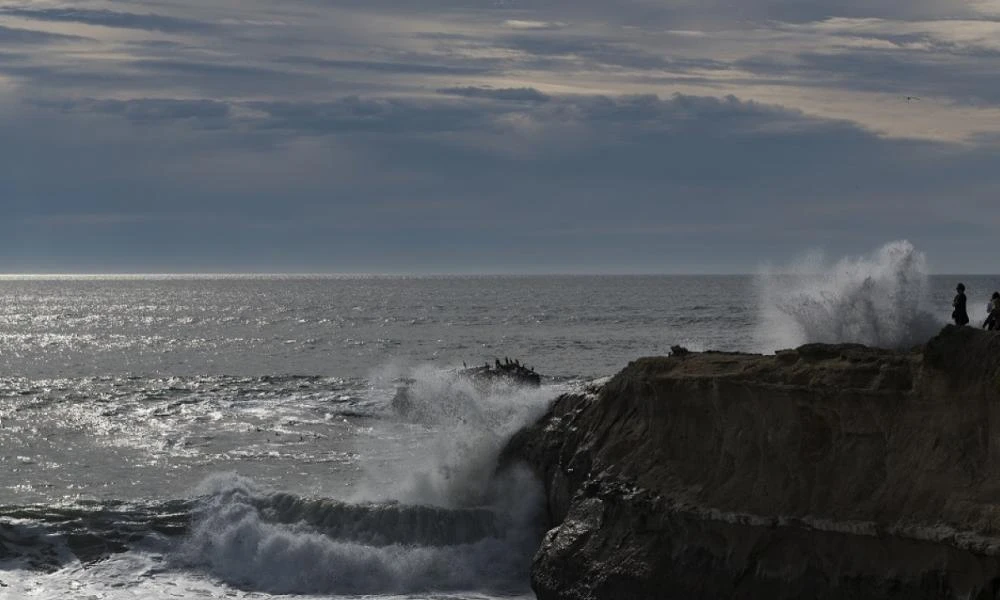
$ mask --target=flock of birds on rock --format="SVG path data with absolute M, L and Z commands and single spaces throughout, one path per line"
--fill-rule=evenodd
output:
M 533 368 L 525 365 L 516 359 L 512 360 L 507 357 L 502 361 L 497 358 L 492 366 L 487 362 L 481 367 L 467 367 L 464 362 L 462 374 L 477 379 L 486 379 L 507 378 L 522 383 L 538 386 L 541 382 L 541 377 Z

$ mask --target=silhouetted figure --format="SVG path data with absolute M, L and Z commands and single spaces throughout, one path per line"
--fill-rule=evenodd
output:
M 990 330 L 1000 330 L 1000 292 L 994 292 L 988 305 L 987 310 L 987 317 L 983 324 L 983 328 Z
M 956 288 L 957 293 L 953 301 L 954 311 L 953 309 L 952 317 L 956 325 L 963 326 L 969 323 L 969 318 L 967 312 L 967 299 L 965 293 L 965 284 L 959 283 Z

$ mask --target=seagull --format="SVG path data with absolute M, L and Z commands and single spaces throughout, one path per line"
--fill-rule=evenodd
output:
M 919 97 L 911 96 L 905 96 L 905 99 L 908 103 L 912 101 L 919 101 L 920 99 Z

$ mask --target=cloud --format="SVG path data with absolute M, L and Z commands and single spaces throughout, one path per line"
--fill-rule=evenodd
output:
M 866 19 L 835 17 L 816 22 L 780 26 L 784 30 L 815 34 L 848 37 L 860 37 L 890 41 L 899 49 L 941 52 L 947 54 L 959 54 L 966 53 L 975 55 L 990 54 L 995 55 L 1000 48 L 1000 22 L 986 19 L 945 19 L 930 21 L 907 21 L 870 18 Z
M 0 44 L 38 44 L 58 42 L 83 41 L 89 40 L 87 38 L 78 36 L 54 33 L 27 29 L 13 28 L 0 26 Z
M 293 70 L 276 68 L 234 58 L 226 57 L 230 62 L 212 62 L 181 58 L 143 59 L 134 60 L 125 64 L 135 70 L 124 75 L 152 87 L 168 85 L 187 88 L 193 93 L 217 95 L 222 97 L 245 94 L 254 94 L 262 88 L 292 90 L 302 93 L 312 90 L 330 90 L 332 86 L 329 80 L 320 76 Z
M 29 8 L 8 6 L 0 8 L 0 14 L 40 21 L 77 23 L 105 27 L 135 29 L 168 33 L 203 32 L 216 29 L 217 25 L 213 23 L 150 13 L 143 14 L 115 11 L 104 9 L 62 8 Z
M 526 53 L 536 60 L 536 65 L 544 65 L 546 61 L 556 60 L 573 64 L 582 69 L 625 67 L 630 69 L 681 72 L 705 70 L 724 70 L 730 67 L 726 62 L 712 59 L 677 56 L 668 50 L 661 53 L 640 48 L 628 41 L 616 40 L 607 37 L 572 34 L 556 34 L 548 35 L 533 33 L 529 35 L 520 34 L 501 36 L 496 40 L 499 45 Z M 524 59 L 525 64 L 532 65 L 532 59 Z
M 740 181 L 784 187 L 790 171 L 800 171 L 833 190 L 844 187 L 843 172 L 814 168 L 847 148 L 853 162 L 865 155 L 875 166 L 887 162 L 872 155 L 886 148 L 876 135 L 845 121 L 818 119 L 780 107 L 736 99 L 678 95 L 663 99 L 652 95 L 628 96 L 546 95 L 546 102 L 536 100 L 537 90 L 473 88 L 456 90 L 459 100 L 421 100 L 352 96 L 324 102 L 251 102 L 225 103 L 209 100 L 164 99 L 40 101 L 35 105 L 68 113 L 94 113 L 143 124 L 208 123 L 235 136 L 232 141 L 247 144 L 249 136 L 326 138 L 365 149 L 387 177 L 396 168 L 412 168 L 429 176 L 458 168 L 470 182 L 491 178 L 499 163 L 517 164 L 515 171 L 541 180 L 573 177 L 583 182 L 599 179 L 633 185 L 642 182 L 715 186 Z M 880 179 L 881 170 L 858 164 L 852 168 L 872 181 Z
M 671 35 L 680 37 L 697 38 L 703 38 L 708 37 L 709 34 L 703 31 L 695 30 L 668 30 L 664 33 Z
M 6 60 L 0 62 L 0 75 L 6 75 L 22 81 L 27 84 L 35 86 L 37 90 L 57 88 L 64 93 L 73 88 L 82 88 L 93 90 L 102 87 L 118 87 L 136 75 L 120 70 L 116 71 L 71 64 L 40 64 L 37 55 L 21 53 L 19 54 L 8 54 Z
M 721 140 L 757 139 L 776 140 L 806 137 L 867 138 L 875 135 L 846 121 L 814 118 L 787 108 L 742 100 L 732 95 L 722 98 L 676 94 L 666 99 L 653 95 L 608 96 L 604 95 L 546 95 L 533 88 L 468 87 L 438 89 L 443 96 L 455 96 L 458 100 L 347 96 L 328 101 L 221 101 L 206 99 L 146 98 L 125 99 L 35 99 L 33 106 L 69 113 L 90 113 L 120 117 L 134 123 L 195 120 L 212 121 L 238 132 L 283 130 L 289 135 L 315 136 L 372 133 L 389 134 L 390 139 L 445 140 L 464 153 L 473 137 L 480 153 L 508 154 L 512 147 L 524 151 L 544 146 L 548 156 L 579 155 L 612 147 L 633 146 L 657 140 L 666 144 L 682 138 L 698 145 L 728 147 Z
M 311 135 L 321 135 L 333 132 L 381 132 L 390 134 L 403 135 L 414 132 L 439 133 L 465 130 L 483 125 L 488 115 L 476 107 L 465 104 L 453 104 L 438 102 L 427 102 L 390 98 L 371 98 L 351 96 L 327 102 L 248 102 L 244 106 L 264 113 L 267 118 L 257 122 L 259 128 L 295 131 Z
M 551 97 L 533 88 L 526 87 L 520 88 L 499 88 L 466 86 L 464 87 L 441 88 L 437 90 L 440 94 L 477 98 L 488 98 L 492 99 L 531 102 L 547 102 Z
M 418 62 L 396 61 L 346 60 L 329 59 L 301 56 L 289 56 L 280 58 L 278 62 L 297 65 L 301 65 L 333 69 L 368 71 L 379 73 L 419 74 L 438 75 L 466 75 L 485 74 L 495 70 L 495 62 L 482 64 L 433 64 Z
M 0 150 L 0 195 L 16 200 L 0 230 L 0 253 L 9 260 L 32 248 L 34 260 L 87 261 L 106 266 L 162 264 L 166 257 L 192 269 L 204 255 L 226 269 L 272 261 L 279 246 L 285 259 L 274 267 L 337 269 L 349 255 L 353 268 L 425 268 L 432 263 L 453 268 L 597 268 L 664 269 L 701 247 L 705 267 L 736 271 L 812 244 L 878 244 L 886 230 L 920 232 L 931 245 L 938 197 L 950 193 L 951 231 L 972 232 L 953 216 L 986 199 L 984 183 L 996 180 L 1000 149 L 884 139 L 851 123 L 812 117 L 783 107 L 729 98 L 681 95 L 667 97 L 550 94 L 547 102 L 513 101 L 474 94 L 436 98 L 347 97 L 321 102 L 229 102 L 161 98 L 87 99 L 61 104 L 32 103 L 20 120 L 0 119 L 0 134 L 10 143 Z M 834 223 L 811 208 L 833 203 L 842 209 Z M 248 244 L 269 224 L 267 245 Z M 846 202 L 860 193 L 892 201 Z M 217 123 L 212 131 L 185 126 L 203 120 Z M 87 243 L 97 227 L 105 244 Z M 93 145 L 97 131 L 106 143 Z
M 1000 222 L 995 200 L 998 178 L 1000 27 L 977 6 L 955 0 L 846 0 L 681 0 L 667 3 L 644 0 L 524 0 L 470 4 L 459 0 L 265 3 L 158 3 L 156 11 L 81 0 L 68 5 L 20 4 L 0 9 L 0 190 L 9 218 L 0 224 L 0 257 L 46 255 L 67 263 L 88 252 L 93 264 L 211 255 L 235 265 L 270 260 L 269 250 L 279 246 L 290 262 L 350 260 L 369 265 L 465 264 L 470 265 L 645 265 L 700 256 L 736 271 L 767 253 L 785 253 L 819 242 L 847 248 L 908 236 L 931 251 L 962 246 L 985 264 L 996 245 L 980 224 Z M 247 242 L 265 230 L 269 244 Z M 65 37 L 83 30 L 91 39 Z M 909 94 L 925 99 L 906 105 Z
M 226 103 L 205 99 L 170 99 L 144 98 L 124 100 L 86 98 L 88 99 L 56 101 L 41 100 L 36 103 L 40 106 L 57 108 L 65 112 L 90 112 L 123 117 L 135 123 L 142 123 L 184 120 L 195 120 L 207 123 L 218 122 L 230 116 L 230 106 Z
M 566 27 L 566 23 L 540 21 L 522 20 L 510 19 L 503 22 L 504 26 L 512 29 L 527 30 L 554 30 Z
M 856 49 L 849 52 L 829 53 L 804 52 L 792 57 L 777 58 L 761 56 L 739 61 L 736 66 L 754 74 L 772 78 L 772 82 L 781 85 L 808 86 L 896 94 L 900 96 L 912 96 L 944 98 L 963 104 L 1000 104 L 1000 82 L 988 76 L 1000 65 L 1000 56 L 957 61 L 917 52 L 888 51 L 876 49 Z

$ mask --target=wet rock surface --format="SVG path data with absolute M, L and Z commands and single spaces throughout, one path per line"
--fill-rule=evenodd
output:
M 541 384 L 541 376 L 535 370 L 516 359 L 506 358 L 502 361 L 496 358 L 493 364 L 486 363 L 482 366 L 466 367 L 453 373 L 454 380 L 465 380 L 480 388 L 484 388 L 500 383 L 538 388 Z M 410 387 L 416 380 L 409 379 L 404 381 L 397 389 L 391 403 L 392 409 L 402 416 L 419 418 L 419 407 L 414 406 L 410 393 Z
M 1000 592 L 1000 334 L 949 326 L 923 347 L 903 352 L 857 346 L 813 344 L 767 356 L 710 352 L 637 359 L 597 390 L 558 398 L 540 422 L 518 434 L 507 447 L 502 462 L 527 461 L 544 481 L 550 529 L 534 560 L 531 582 L 539 600 L 626 598 L 996 598 Z
M 512 360 L 506 358 L 502 361 L 497 358 L 492 366 L 487 362 L 484 366 L 466 368 L 459 372 L 460 376 L 467 377 L 475 381 L 485 382 L 489 383 L 498 380 L 504 380 L 528 386 L 538 387 L 541 383 L 541 376 L 535 371 L 533 367 L 529 367 L 516 359 Z

